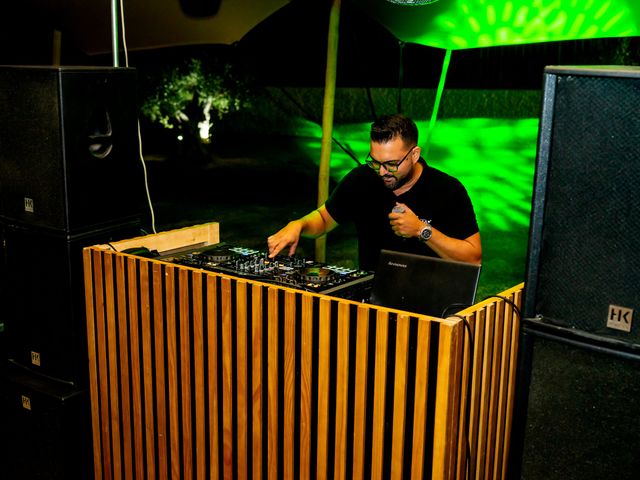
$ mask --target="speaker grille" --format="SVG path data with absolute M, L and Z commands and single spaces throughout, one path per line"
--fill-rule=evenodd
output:
M 541 136 L 548 132 L 551 138 L 539 142 L 538 171 L 546 169 L 546 176 L 537 174 L 537 188 L 544 196 L 544 201 L 534 205 L 533 219 L 538 215 L 542 220 L 537 227 L 532 221 L 531 243 L 539 242 L 539 258 L 530 258 L 538 267 L 538 278 L 528 278 L 526 282 L 537 286 L 535 293 L 527 298 L 535 298 L 535 314 L 561 325 L 637 343 L 638 339 L 637 324 L 629 333 L 606 327 L 611 305 L 640 310 L 640 304 L 640 217 L 640 196 L 637 191 L 640 178 L 640 78 L 573 74 L 559 75 L 547 74 L 546 82 L 552 82 L 554 95 L 549 104 L 553 114 L 542 117 Z M 530 252 L 535 250 L 530 243 Z

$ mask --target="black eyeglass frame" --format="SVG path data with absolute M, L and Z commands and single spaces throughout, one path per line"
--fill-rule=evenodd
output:
M 397 172 L 400 166 L 413 151 L 418 145 L 413 145 L 408 151 L 400 161 L 394 161 L 380 162 L 376 160 L 372 157 L 370 153 L 366 156 L 365 164 L 374 170 L 378 173 L 383 166 L 388 173 L 393 173 Z

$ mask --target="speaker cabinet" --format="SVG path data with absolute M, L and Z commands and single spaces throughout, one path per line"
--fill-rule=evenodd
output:
M 509 464 L 510 478 L 580 479 L 633 478 L 640 469 L 639 447 L 640 415 L 637 399 L 640 394 L 640 330 L 637 317 L 640 306 L 640 198 L 637 191 L 640 175 L 640 67 L 562 67 L 545 68 L 543 104 L 540 124 L 523 307 L 524 320 L 519 353 L 516 395 Z
M 519 380 L 527 384 L 528 406 L 525 423 L 519 426 L 522 444 L 517 450 L 522 457 L 517 460 L 522 465 L 512 464 L 509 478 L 557 480 L 598 480 L 609 478 L 618 480 L 635 479 L 640 471 L 640 401 L 640 356 L 631 355 L 623 350 L 612 350 L 608 344 L 581 338 L 570 330 L 538 323 L 534 320 L 525 320 L 520 346 L 527 368 L 520 371 Z M 514 418 L 523 420 L 521 407 Z M 521 468 L 518 476 L 512 468 Z
M 640 108 L 640 67 L 582 68 L 547 67 L 545 71 L 543 110 L 540 124 L 534 194 L 531 220 L 524 306 L 526 317 L 538 316 L 549 322 L 640 347 L 640 326 L 637 318 L 640 307 L 640 205 Z
M 86 385 L 87 359 L 86 331 L 82 253 L 82 247 L 138 236 L 139 232 L 137 222 L 105 230 L 90 232 L 79 235 L 71 235 L 15 225 L 3 225 L 3 241 L 6 266 L 3 274 L 5 286 L 4 301 L 1 307 L 6 328 L 7 358 L 40 374 L 77 385 Z
M 121 223 L 128 218 L 139 217 L 144 198 L 143 172 L 138 156 L 136 89 L 136 73 L 134 69 L 101 67 L 51 67 L 1 66 L 0 71 L 0 191 L 0 216 L 9 221 L 75 234 Z
M 11 369 L 0 374 L 0 421 L 3 439 L 3 446 L 0 450 L 0 468 L 2 479 L 83 480 L 93 478 L 92 465 L 89 405 L 89 395 L 87 390 L 80 390 L 30 374 L 19 369 Z

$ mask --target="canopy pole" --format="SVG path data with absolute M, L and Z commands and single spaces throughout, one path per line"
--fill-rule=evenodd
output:
M 317 204 L 319 208 L 328 199 L 329 187 L 330 162 L 331 154 L 335 96 L 339 27 L 341 0 L 333 0 L 330 12 L 327 48 L 327 62 L 325 78 L 325 86 L 323 108 L 321 147 L 318 180 L 318 191 Z M 326 234 L 315 240 L 315 259 L 319 262 L 324 262 L 326 258 Z
M 424 157 L 426 157 L 430 148 L 432 135 L 436 122 L 440 104 L 446 80 L 447 73 L 450 62 L 452 50 L 448 48 L 445 53 L 441 74 L 438 85 L 431 117 L 428 130 L 427 138 L 424 149 L 425 151 Z
M 111 18 L 112 40 L 113 64 L 114 67 L 119 67 L 119 44 L 118 40 L 119 32 L 119 27 L 118 0 L 111 0 Z

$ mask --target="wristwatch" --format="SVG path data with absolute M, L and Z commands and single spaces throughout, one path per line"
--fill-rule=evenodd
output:
M 420 219 L 420 221 L 424 223 L 424 227 L 420 230 L 418 237 L 419 240 L 426 243 L 431 237 L 432 235 L 432 226 L 430 225 L 430 221 L 424 219 Z

